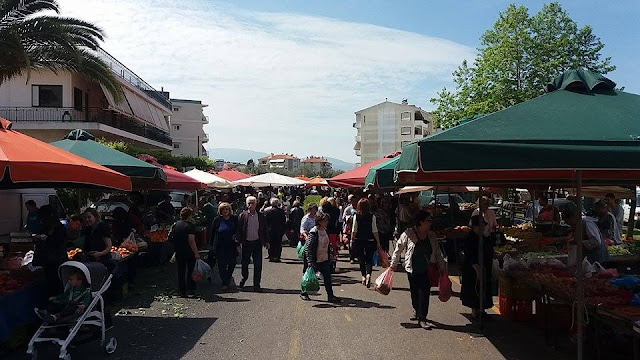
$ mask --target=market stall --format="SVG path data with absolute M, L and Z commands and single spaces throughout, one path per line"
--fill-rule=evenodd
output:
M 400 155 L 399 151 L 389 154 L 382 158 L 362 165 L 351 170 L 345 172 L 327 180 L 328 184 L 332 187 L 337 188 L 361 188 L 365 186 L 365 180 L 371 168 L 381 164 L 386 163 L 391 159 Z
M 405 146 L 396 170 L 396 181 L 403 185 L 478 185 L 511 184 L 569 185 L 576 187 L 576 198 L 581 209 L 582 185 L 634 185 L 640 178 L 640 169 L 636 160 L 640 152 L 640 142 L 636 139 L 637 127 L 637 121 L 640 117 L 640 96 L 615 90 L 615 83 L 598 74 L 583 70 L 566 71 L 549 84 L 547 94 L 475 120 Z M 577 329 L 578 358 L 583 359 L 583 335 L 584 313 L 586 309 L 584 282 L 585 274 L 579 265 L 575 274 L 575 321 Z M 582 239 L 582 226 L 576 224 L 574 238 Z M 582 259 L 582 246 L 577 246 L 577 259 Z M 485 291 L 481 285 L 480 294 Z M 481 263 L 481 267 L 489 266 Z

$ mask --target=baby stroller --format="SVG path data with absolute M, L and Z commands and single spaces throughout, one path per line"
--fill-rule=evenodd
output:
M 59 277 L 64 282 L 65 288 L 71 286 L 63 279 L 68 279 L 71 272 L 79 270 L 84 274 L 87 284 L 90 288 L 92 298 L 90 304 L 85 310 L 81 316 L 76 319 L 67 322 L 51 324 L 42 324 L 28 344 L 27 354 L 31 355 L 32 360 L 37 358 L 37 354 L 36 343 L 47 342 L 52 342 L 60 346 L 59 359 L 70 359 L 71 357 L 67 350 L 69 346 L 83 326 L 88 325 L 94 333 L 97 329 L 92 327 L 98 327 L 101 332 L 101 346 L 107 354 L 111 354 L 116 351 L 117 341 L 113 336 L 106 342 L 105 331 L 105 315 L 103 295 L 109 287 L 111 283 L 112 275 L 108 273 L 106 266 L 101 263 L 96 262 L 88 263 L 83 263 L 75 261 L 68 261 L 59 266 Z

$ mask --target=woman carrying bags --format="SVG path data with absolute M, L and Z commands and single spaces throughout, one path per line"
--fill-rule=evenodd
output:
M 334 295 L 332 289 L 330 240 L 326 230 L 329 223 L 329 214 L 318 212 L 315 218 L 316 225 L 309 231 L 307 239 L 305 243 L 305 256 L 307 260 L 308 266 L 312 268 L 315 272 L 320 272 L 323 278 L 324 284 L 327 294 L 327 301 L 333 303 L 339 303 L 341 300 Z M 311 300 L 306 292 L 302 291 L 300 295 L 303 300 Z
M 404 266 L 408 277 L 410 288 L 412 305 L 415 311 L 413 320 L 417 320 L 420 327 L 427 329 L 431 327 L 427 320 L 431 284 L 429 280 L 429 263 L 437 264 L 437 268 L 440 273 L 444 273 L 446 270 L 445 263 L 438 245 L 436 234 L 430 230 L 432 222 L 432 217 L 430 213 L 423 210 L 418 211 L 413 220 L 414 226 L 405 230 L 401 235 L 396 244 L 396 247 L 391 260 L 391 270 L 395 269 L 400 260 L 400 255 L 405 251 L 405 257 Z
M 376 217 L 372 214 L 369 200 L 365 198 L 358 201 L 356 212 L 353 218 L 352 235 L 352 242 L 354 245 L 356 255 L 359 261 L 362 278 L 362 284 L 369 288 L 371 283 L 371 277 L 373 262 L 373 257 L 376 250 L 382 251 L 376 221 Z
M 231 278 L 236 265 L 236 260 L 240 250 L 240 244 L 236 242 L 235 236 L 238 223 L 238 217 L 232 214 L 232 210 L 230 204 L 226 202 L 221 202 L 218 207 L 218 215 L 213 221 L 211 229 L 211 245 L 215 252 L 219 272 L 222 283 L 222 290 L 228 290 L 230 285 Z

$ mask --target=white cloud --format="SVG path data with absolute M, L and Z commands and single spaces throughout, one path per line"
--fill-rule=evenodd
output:
M 299 14 L 254 12 L 198 0 L 177 3 L 169 0 L 68 0 L 62 2 L 63 14 L 82 18 L 93 22 L 104 28 L 108 36 L 104 48 L 155 87 L 163 86 L 173 97 L 199 99 L 210 105 L 205 111 L 210 117 L 211 123 L 205 127 L 211 138 L 210 147 L 235 147 L 270 152 L 292 152 L 301 156 L 313 153 L 350 160 L 356 160 L 352 149 L 355 131 L 351 126 L 355 111 L 383 101 L 386 96 L 394 102 L 408 97 L 411 102 L 429 109 L 428 99 L 439 89 L 450 82 L 450 73 L 463 60 L 474 56 L 474 49 L 447 40 L 366 24 L 348 22 Z

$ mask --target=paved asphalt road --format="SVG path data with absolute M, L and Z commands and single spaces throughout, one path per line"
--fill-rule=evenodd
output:
M 482 333 L 467 317 L 469 310 L 462 306 L 457 295 L 460 289 L 454 277 L 454 297 L 444 304 L 432 295 L 429 317 L 437 326 L 431 330 L 420 329 L 409 318 L 413 315 L 405 272 L 396 272 L 393 289 L 387 297 L 360 285 L 358 267 L 340 259 L 338 274 L 334 275 L 334 292 L 345 300 L 341 305 L 327 304 L 324 288 L 307 303 L 298 297 L 302 265 L 295 257 L 295 249 L 285 248 L 282 263 L 264 263 L 263 280 L 264 293 L 245 291 L 224 293 L 208 284 L 200 285 L 197 298 L 183 299 L 172 296 L 175 270 L 173 265 L 141 270 L 138 279 L 139 286 L 129 297 L 118 305 L 119 313 L 114 319 L 114 328 L 110 333 L 118 338 L 118 351 L 107 359 L 389 359 L 394 358 L 419 359 L 564 359 L 567 354 L 555 352 L 545 345 L 541 331 L 528 326 L 506 321 L 494 314 Z M 74 359 L 95 359 L 104 357 L 96 342 L 79 346 L 71 352 Z M 239 266 L 234 277 L 239 280 Z M 381 272 L 379 267 L 374 274 L 374 278 Z M 48 358 L 53 355 L 40 352 Z

